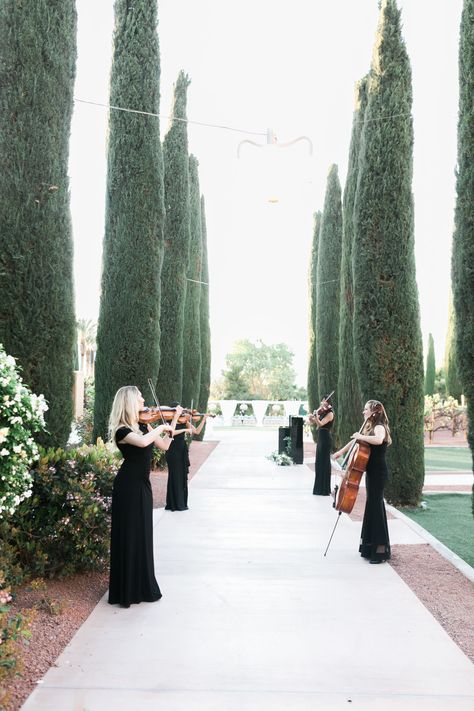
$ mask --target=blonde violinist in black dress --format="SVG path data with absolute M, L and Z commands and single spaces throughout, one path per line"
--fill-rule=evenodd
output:
M 370 447 L 370 456 L 367 464 L 365 476 L 366 492 L 366 501 L 359 550 L 361 556 L 369 560 L 373 564 L 381 563 L 390 558 L 391 554 L 389 535 L 383 494 L 388 475 L 386 460 L 386 451 L 391 442 L 391 438 L 388 419 L 383 404 L 376 400 L 369 400 L 366 404 L 363 411 L 365 423 L 361 433 L 357 432 L 353 434 L 350 442 L 332 455 L 336 459 L 343 455 L 350 449 L 354 440 L 368 443 Z
M 144 409 L 144 399 L 136 386 L 124 386 L 118 390 L 115 396 L 109 422 L 109 436 L 111 441 L 120 451 L 124 459 L 114 481 L 112 500 L 109 596 L 108 602 L 126 607 L 143 601 L 152 602 L 161 599 L 161 592 L 155 577 L 153 553 L 153 507 L 150 474 L 152 451 L 154 446 L 166 451 L 171 443 L 172 426 L 160 425 L 154 429 L 149 425 L 139 424 L 139 411 Z
M 324 398 L 321 401 L 320 407 L 308 416 L 309 424 L 318 426 L 318 434 L 315 465 L 315 479 L 313 489 L 313 494 L 326 496 L 330 495 L 331 485 L 331 430 L 333 426 L 334 416 L 334 411 L 328 400 Z

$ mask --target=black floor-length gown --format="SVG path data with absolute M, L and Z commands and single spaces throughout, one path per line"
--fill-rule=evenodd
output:
M 388 560 L 391 555 L 389 536 L 386 513 L 383 495 L 384 488 L 388 475 L 386 460 L 387 443 L 385 442 L 380 445 L 370 445 L 371 451 L 367 466 L 365 478 L 367 497 L 363 521 L 359 551 L 364 558 L 379 561 Z
M 318 428 L 318 437 L 316 450 L 315 473 L 315 478 L 313 490 L 313 495 L 329 495 L 331 488 L 331 463 L 330 459 L 331 447 L 331 432 L 333 420 Z
M 109 592 L 109 603 L 113 604 L 118 603 L 124 607 L 143 601 L 152 602 L 161 598 L 161 594 L 154 572 L 153 547 L 153 514 L 152 491 L 149 477 L 153 444 L 143 448 L 119 442 L 133 430 L 126 427 L 122 427 L 117 430 L 115 438 L 124 460 L 114 481 L 112 501 L 111 550 Z M 146 434 L 147 428 L 141 425 L 140 429 Z
M 182 511 L 188 509 L 188 475 L 190 463 L 189 459 L 188 448 L 185 438 L 186 434 L 181 434 L 174 437 L 172 442 L 165 455 L 168 467 L 168 478 L 167 485 L 166 504 L 165 509 L 173 511 Z M 177 424 L 176 429 L 182 429 L 186 428 L 186 424 Z

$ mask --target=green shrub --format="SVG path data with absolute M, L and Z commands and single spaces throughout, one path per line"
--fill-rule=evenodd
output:
M 165 451 L 154 447 L 152 457 L 151 469 L 164 469 L 167 467 L 165 455 Z M 178 436 L 184 436 L 183 434 Z
M 116 454 L 110 452 L 102 442 L 95 447 L 83 446 L 77 449 L 66 451 L 60 449 L 43 451 L 36 467 L 32 472 L 33 486 L 31 498 L 22 502 L 2 532 L 2 541 L 0 545 L 0 559 L 10 556 L 11 560 L 7 567 L 13 570 L 19 565 L 25 577 L 49 577 L 69 575 L 78 572 L 105 569 L 108 560 L 111 500 L 113 481 L 120 462 Z
M 29 620 L 20 614 L 11 614 L 11 610 L 10 603 L 12 599 L 9 588 L 5 586 L 5 581 L 3 571 L 0 571 L 0 681 L 8 674 L 10 670 L 18 670 L 17 665 L 17 657 L 18 647 L 16 643 L 20 638 L 28 639 L 31 633 L 28 628 L 29 624 Z M 0 690 L 0 705 L 5 701 L 1 687 Z
M 94 410 L 95 390 L 93 378 L 85 378 L 84 385 L 84 389 L 83 416 L 76 421 L 76 430 L 78 438 L 82 444 L 90 445 L 93 444 L 93 428 Z

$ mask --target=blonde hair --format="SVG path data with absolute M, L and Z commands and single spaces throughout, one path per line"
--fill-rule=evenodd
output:
M 136 386 L 124 386 L 119 389 L 115 395 L 109 419 L 108 434 L 110 442 L 116 447 L 115 434 L 118 428 L 124 426 L 139 434 L 140 430 L 138 426 L 139 400 L 140 392 Z
M 376 400 L 368 400 L 366 404 L 370 409 L 371 413 L 361 433 L 370 435 L 374 434 L 374 430 L 377 425 L 381 425 L 384 427 L 386 434 L 384 440 L 389 446 L 392 442 L 389 425 L 389 421 L 384 407 L 382 403 Z

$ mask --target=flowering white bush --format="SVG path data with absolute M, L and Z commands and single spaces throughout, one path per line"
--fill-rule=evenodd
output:
M 17 368 L 15 358 L 7 354 L 0 343 L 0 518 L 13 513 L 21 501 L 31 496 L 32 477 L 30 473 L 31 464 L 40 456 L 32 434 L 45 430 L 44 413 L 48 408 L 43 396 L 32 394 L 22 381 Z

